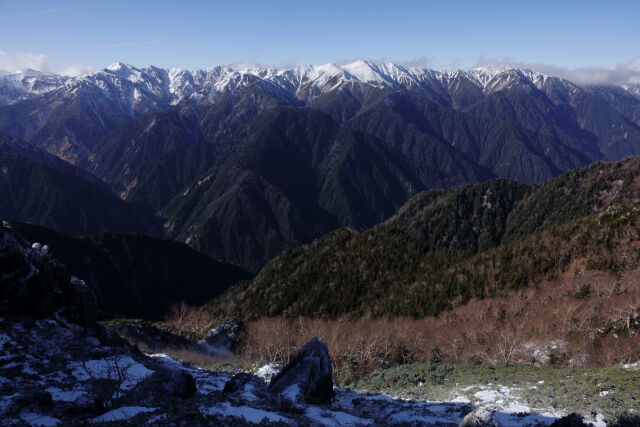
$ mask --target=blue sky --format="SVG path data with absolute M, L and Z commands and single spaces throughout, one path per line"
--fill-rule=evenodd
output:
M 640 55 L 640 0 L 580 1 L 443 1 L 362 1 L 354 0 L 332 1 L 168 1 L 24 0 L 14 1 L 0 0 L 0 61 L 15 63 L 40 61 L 40 67 L 58 72 L 70 66 L 101 68 L 118 61 L 140 66 L 155 65 L 165 67 L 199 68 L 213 65 L 250 61 L 270 65 L 321 64 L 359 58 L 412 63 L 439 68 L 466 68 L 484 61 L 545 64 L 573 68 L 592 66 L 612 66 L 629 62 Z

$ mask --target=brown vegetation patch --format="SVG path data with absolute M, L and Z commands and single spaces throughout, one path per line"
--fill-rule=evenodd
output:
M 295 317 L 262 318 L 247 324 L 248 335 L 238 354 L 238 360 L 245 362 L 270 362 L 287 363 L 292 355 L 314 335 L 328 343 L 336 373 L 341 381 L 355 380 L 378 369 L 420 360 L 433 360 L 458 363 L 480 362 L 497 363 L 525 363 L 561 367 L 600 367 L 640 360 L 640 268 L 620 274 L 577 269 L 574 276 L 543 282 L 537 287 L 511 292 L 505 296 L 476 300 L 443 312 L 439 316 L 420 319 L 402 318 L 351 318 L 345 315 L 334 319 Z M 175 308 L 168 321 L 163 323 L 177 329 L 183 328 L 193 334 L 201 334 L 216 321 L 203 310 L 182 306 Z M 188 359 L 201 366 L 214 362 L 185 355 Z

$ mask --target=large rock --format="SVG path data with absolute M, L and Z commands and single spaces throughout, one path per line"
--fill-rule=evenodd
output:
M 230 356 L 235 348 L 238 346 L 245 334 L 245 327 L 241 322 L 234 320 L 228 320 L 220 323 L 206 333 L 203 338 L 198 343 L 201 350 L 206 353 L 213 356 Z
M 498 425 L 493 418 L 493 413 L 485 409 L 480 408 L 467 414 L 459 425 L 459 427 L 495 427 Z
M 197 389 L 195 380 L 191 374 L 182 369 L 164 366 L 136 385 L 128 397 L 135 401 L 152 402 L 169 398 L 187 398 L 191 397 L 196 393 Z
M 70 275 L 65 266 L 54 258 L 46 245 L 30 244 L 4 223 L 0 228 L 0 316 L 30 316 L 40 318 L 53 317 L 56 313 L 81 326 L 93 326 L 96 321 L 97 306 L 95 295 L 84 282 Z
M 302 398 L 306 403 L 324 403 L 329 401 L 333 395 L 332 367 L 327 344 L 315 337 L 303 346 L 290 363 L 285 366 L 282 371 L 271 380 L 269 387 L 270 391 L 281 394 L 292 401 Z

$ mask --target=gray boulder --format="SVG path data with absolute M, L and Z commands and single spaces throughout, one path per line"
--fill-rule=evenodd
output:
M 327 344 L 315 337 L 303 346 L 290 363 L 285 366 L 282 371 L 272 378 L 269 387 L 270 392 L 278 393 L 290 401 L 296 402 L 301 399 L 308 403 L 325 403 L 331 400 L 333 393 L 332 367 Z
M 131 395 L 127 398 L 136 401 L 147 401 L 151 402 L 161 400 L 165 400 L 168 398 L 180 398 L 182 399 L 191 397 L 196 393 L 197 389 L 195 380 L 191 374 L 181 369 L 164 366 L 139 383 L 131 391 Z
M 0 316 L 27 316 L 39 318 L 54 317 L 57 313 L 76 324 L 87 327 L 96 325 L 97 304 L 95 294 L 83 281 L 71 276 L 66 267 L 53 257 L 49 250 L 42 250 L 47 246 L 32 245 L 11 229 L 3 226 L 0 230 Z
M 464 418 L 458 427 L 495 427 L 498 425 L 493 418 L 493 413 L 485 409 L 481 408 L 467 414 Z

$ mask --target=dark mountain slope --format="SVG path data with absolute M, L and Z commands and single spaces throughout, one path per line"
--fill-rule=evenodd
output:
M 181 243 L 135 234 L 123 234 L 107 233 L 78 237 L 71 237 L 43 227 L 21 223 L 11 223 L 12 227 L 32 242 L 47 243 L 58 259 L 93 289 L 98 299 L 98 306 L 107 313 L 154 320 L 162 319 L 171 305 L 183 301 L 193 305 L 201 305 L 239 281 L 250 278 L 248 273 L 236 266 L 215 261 Z
M 140 164 L 172 151 L 184 149 L 191 145 L 202 141 L 197 124 L 174 112 L 146 113 L 111 132 L 102 142 L 93 159 L 93 172 L 104 180 L 110 182 L 121 182 L 124 186 L 131 181 L 131 169 Z
M 251 317 L 284 315 L 291 316 L 335 316 L 346 314 L 357 316 L 408 316 L 421 317 L 438 314 L 443 310 L 466 303 L 471 299 L 502 295 L 509 291 L 535 285 L 543 280 L 555 280 L 572 265 L 579 265 L 578 269 L 626 271 L 640 266 L 638 246 L 640 218 L 637 209 L 621 207 L 613 211 L 555 226 L 475 255 L 447 249 L 428 250 L 419 242 L 391 229 L 355 234 L 346 230 L 339 230 L 303 249 L 290 251 L 270 262 L 254 281 L 238 284 L 208 306 L 215 314 Z M 599 233 L 592 232 L 596 226 Z
M 529 184 L 542 184 L 565 172 L 600 159 L 615 159 L 640 152 L 639 99 L 631 87 L 581 87 L 566 80 L 517 69 L 434 71 L 358 61 L 344 66 L 304 67 L 288 70 L 252 69 L 238 72 L 222 67 L 191 72 L 138 68 L 120 64 L 74 79 L 68 79 L 57 89 L 0 108 L 0 130 L 78 165 L 114 185 L 108 189 L 124 200 L 146 204 L 165 218 L 165 236 L 185 241 L 210 255 L 258 271 L 269 258 L 341 226 L 364 229 L 388 218 L 413 194 L 427 188 L 450 189 L 495 178 L 513 179 Z M 48 160 L 31 159 L 57 169 Z M 85 180 L 102 187 L 90 174 Z M 39 189 L 28 187 L 27 193 L 37 193 Z
M 271 261 L 253 281 L 237 285 L 211 304 L 213 312 L 247 316 L 276 315 L 336 315 L 348 313 L 355 315 L 425 316 L 435 314 L 452 305 L 466 302 L 470 298 L 497 295 L 506 290 L 532 286 L 544 279 L 554 279 L 571 265 L 579 269 L 606 269 L 620 272 L 640 265 L 640 254 L 637 243 L 640 238 L 640 185 L 638 179 L 640 158 L 631 158 L 622 162 L 602 163 L 566 174 L 543 186 L 530 188 L 520 184 L 499 180 L 448 192 L 430 191 L 416 196 L 386 223 L 360 233 L 343 229 L 332 233 L 307 246 L 292 250 Z M 258 307 L 257 301 L 264 301 L 267 295 L 272 303 Z
M 130 201 L 144 202 L 155 210 L 162 208 L 185 187 L 201 175 L 214 164 L 216 148 L 204 142 L 197 123 L 186 116 L 173 112 L 145 114 L 118 128 L 106 137 L 93 160 L 92 171 L 106 181 L 116 184 L 116 191 L 121 198 Z
M 81 178 L 82 173 L 63 172 L 22 157 L 9 152 L 0 151 L 0 217 L 6 220 L 27 221 L 48 226 L 72 234 L 80 234 L 107 230 L 118 231 L 133 231 L 156 232 L 158 221 L 148 209 L 143 206 L 125 202 L 108 193 L 99 185 L 95 185 Z
M 618 162 L 598 162 L 588 167 L 574 170 L 542 186 L 534 188 L 529 195 L 516 205 L 514 210 L 510 213 L 505 238 L 507 240 L 528 234 L 555 224 L 559 224 L 577 218 L 606 210 L 610 206 L 617 204 L 634 206 L 640 203 L 640 157 L 635 156 Z
M 84 167 L 88 166 L 88 159 L 99 143 L 110 131 L 132 118 L 111 99 L 107 98 L 99 88 L 85 82 L 79 82 L 71 87 L 64 86 L 45 95 L 0 108 L 0 129 L 11 136 L 24 141 L 57 156 L 70 163 Z
M 58 157 L 38 148 L 18 140 L 0 132 L 0 152 L 5 153 L 10 153 L 20 157 L 34 162 L 58 171 L 64 173 L 75 175 L 84 180 L 103 189 L 105 191 L 109 191 L 109 187 L 94 175 L 74 166 Z
M 423 181 L 432 186 L 447 188 L 465 183 L 477 182 L 494 177 L 510 178 L 530 183 L 544 182 L 567 170 L 585 165 L 604 156 L 598 150 L 596 136 L 582 129 L 563 106 L 555 106 L 544 93 L 529 84 L 502 90 L 479 99 L 465 110 L 456 110 L 442 101 L 436 102 L 420 88 L 403 91 L 378 89 L 375 96 L 370 94 L 362 99 L 359 110 L 343 123 L 375 136 L 410 159 L 417 166 L 426 165 L 443 173 L 446 179 L 441 181 L 436 177 L 422 176 Z M 333 103 L 341 103 L 340 99 L 351 95 L 349 91 L 336 90 L 323 96 L 323 109 L 333 99 Z
M 347 125 L 365 133 L 370 134 L 381 140 L 392 150 L 404 156 L 423 182 L 428 186 L 444 188 L 450 188 L 464 183 L 479 182 L 496 176 L 491 170 L 480 165 L 459 149 L 453 139 L 448 140 L 438 132 L 415 104 L 403 93 L 386 93 L 370 101 L 368 107 L 349 120 Z M 428 114 L 440 112 L 436 108 Z M 337 92 L 336 97 L 344 96 Z
M 211 144 L 200 143 L 191 145 L 186 148 L 170 151 L 145 162 L 133 165 L 130 174 L 134 179 L 124 188 L 120 185 L 118 195 L 128 201 L 137 202 L 144 202 L 155 210 L 159 210 L 168 204 L 174 197 L 206 172 L 215 162 L 215 149 Z
M 304 243 L 344 224 L 360 228 L 373 225 L 392 214 L 409 196 L 422 187 L 418 180 L 403 165 L 403 160 L 395 156 L 376 140 L 340 127 L 326 115 L 317 111 L 301 108 L 277 107 L 265 113 L 250 137 L 240 142 L 220 159 L 213 168 L 173 200 L 163 211 L 167 233 L 217 258 L 233 261 L 257 271 L 267 260 L 289 247 Z

